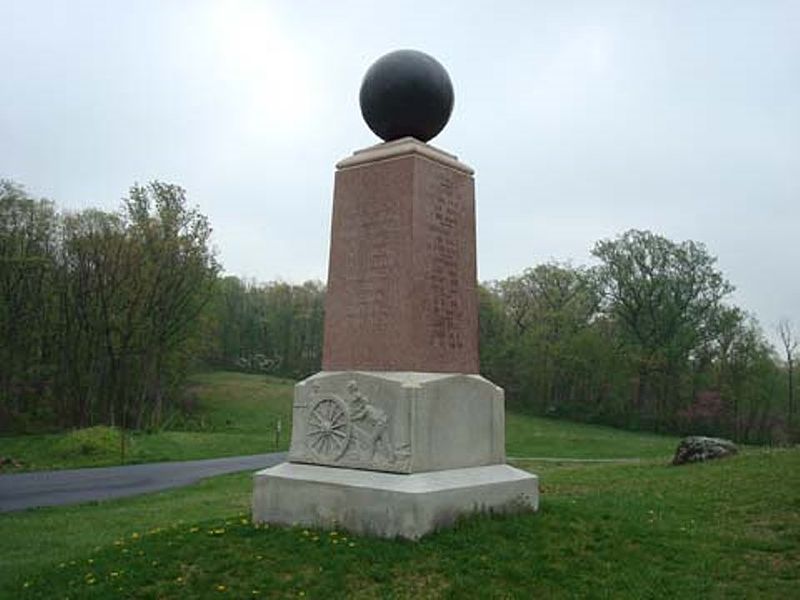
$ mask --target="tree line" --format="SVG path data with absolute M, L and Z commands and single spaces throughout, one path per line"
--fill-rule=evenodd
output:
M 161 183 L 132 187 L 120 210 L 112 213 L 93 209 L 76 212 L 58 212 L 52 202 L 33 198 L 19 186 L 5 180 L 0 183 L 0 344 L 0 429 L 26 430 L 28 422 L 82 427 L 105 423 L 126 428 L 158 427 L 179 397 L 191 361 L 203 343 L 197 324 L 213 293 L 219 267 L 208 244 L 211 229 L 206 218 L 188 205 L 183 189 Z
M 505 388 L 510 403 L 521 409 L 635 429 L 680 433 L 722 434 L 744 442 L 787 441 L 798 438 L 792 410 L 792 369 L 782 363 L 754 318 L 729 301 L 733 287 L 715 266 L 716 260 L 702 244 L 690 241 L 677 243 L 647 231 L 630 230 L 614 239 L 598 241 L 591 251 L 599 264 L 591 269 L 553 262 L 526 269 L 522 274 L 483 286 L 480 299 L 481 363 L 485 373 Z
M 159 183 L 133 187 L 119 212 L 59 213 L 50 202 L 31 198 L 18 185 L 0 183 L 0 334 L 0 424 L 49 419 L 63 427 L 103 423 L 135 428 L 160 426 L 168 415 L 180 410 L 187 374 L 191 368 L 229 368 L 299 379 L 320 369 L 325 289 L 320 282 L 262 284 L 222 274 L 209 245 L 210 227 L 206 218 L 188 205 L 182 188 Z M 647 231 L 631 230 L 613 239 L 598 241 L 591 250 L 598 264 L 590 268 L 555 262 L 536 265 L 513 277 L 479 285 L 481 369 L 485 375 L 506 389 L 507 403 L 518 410 L 652 431 L 717 434 L 748 442 L 796 440 L 794 378 L 797 335 L 789 322 L 780 324 L 781 355 L 769 344 L 755 319 L 729 301 L 733 289 L 702 243 L 673 241 Z

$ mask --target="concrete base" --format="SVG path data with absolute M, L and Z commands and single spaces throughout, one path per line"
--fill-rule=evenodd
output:
M 460 516 L 486 512 L 525 512 L 538 510 L 538 477 L 507 465 L 495 465 L 410 474 L 398 474 L 290 463 L 283 464 L 257 472 L 254 477 L 253 518 L 256 523 L 272 523 L 330 528 L 342 528 L 355 533 L 390 538 L 399 537 L 415 540 L 428 533 L 450 525 Z

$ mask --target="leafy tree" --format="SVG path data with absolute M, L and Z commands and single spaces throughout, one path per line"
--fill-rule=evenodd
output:
M 790 429 L 794 424 L 794 385 L 793 378 L 795 353 L 800 343 L 800 340 L 791 323 L 788 319 L 781 319 L 778 324 L 777 328 L 786 360 L 787 370 L 788 396 L 788 417 Z
M 647 231 L 630 230 L 615 239 L 599 241 L 591 252 L 602 262 L 596 271 L 605 294 L 605 312 L 619 327 L 622 342 L 627 345 L 637 365 L 640 386 L 635 396 L 635 405 L 649 417 L 659 420 L 677 408 L 683 366 L 694 351 L 713 335 L 713 323 L 724 299 L 734 288 L 715 267 L 716 259 L 708 253 L 703 245 L 692 241 L 677 243 Z

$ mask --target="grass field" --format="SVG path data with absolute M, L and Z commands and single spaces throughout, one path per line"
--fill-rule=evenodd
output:
M 226 372 L 214 372 L 195 375 L 191 384 L 199 400 L 195 416 L 187 422 L 173 423 L 174 429 L 152 433 L 132 434 L 126 459 L 127 463 L 186 460 L 261 453 L 287 449 L 290 436 L 291 422 L 292 382 L 263 376 Z M 666 457 L 674 450 L 677 440 L 669 437 L 632 433 L 614 429 L 509 413 L 507 417 L 507 450 L 510 457 L 622 458 Z M 0 455 L 22 461 L 22 469 L 7 467 L 0 472 L 17 472 L 35 470 L 120 465 L 120 454 L 117 444 L 96 453 L 85 454 L 64 444 L 65 434 L 0 437 Z M 280 437 L 275 436 L 278 420 L 283 428 Z
M 192 387 L 198 399 L 196 415 L 188 421 L 173 424 L 174 429 L 151 433 L 132 434 L 125 463 L 134 463 L 197 459 L 262 453 L 288 449 L 291 426 L 292 382 L 262 376 L 228 372 L 214 372 L 195 375 L 192 379 Z M 48 435 L 0 436 L 0 456 L 10 457 L 22 462 L 22 469 L 6 468 L 1 472 L 17 472 L 35 470 L 120 465 L 119 447 L 114 446 L 103 451 L 89 454 L 63 449 L 65 434 Z M 276 424 L 281 421 L 282 431 L 280 437 L 276 437 Z
M 296 528 L 254 528 L 249 522 L 250 474 L 218 477 L 184 489 L 100 503 L 0 514 L 0 598 L 207 598 L 304 597 L 407 598 L 427 597 L 793 598 L 800 587 L 800 450 L 747 450 L 733 459 L 683 467 L 666 466 L 676 440 L 512 414 L 507 418 L 508 450 L 517 465 L 537 473 L 541 480 L 541 510 L 533 516 L 469 518 L 452 530 L 435 533 L 414 544 Z M 205 430 L 191 434 L 259 440 L 274 418 L 288 419 L 288 385 L 273 381 L 266 392 L 263 378 L 215 372 L 198 379 Z M 551 456 L 582 458 L 643 458 L 639 463 L 558 463 L 525 459 Z M 195 458 L 203 454 L 199 444 L 179 457 Z M 234 448 L 225 442 L 213 449 Z
M 417 544 L 353 537 L 341 532 L 325 532 L 295 528 L 253 528 L 248 519 L 250 480 L 245 474 L 213 479 L 187 489 L 92 505 L 44 509 L 0 515 L 0 597 L 17 598 L 192 598 L 301 597 L 410 598 L 414 597 L 795 598 L 800 587 L 800 451 L 752 451 L 727 461 L 677 468 L 655 461 L 641 464 L 535 465 L 543 486 L 540 513 L 516 517 L 468 519 L 455 529 L 430 535 Z

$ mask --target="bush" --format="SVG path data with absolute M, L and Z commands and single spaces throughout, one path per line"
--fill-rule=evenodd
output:
M 65 436 L 59 443 L 58 449 L 62 455 L 67 456 L 81 455 L 86 456 L 97 456 L 118 454 L 120 450 L 120 432 L 116 427 L 96 426 L 88 428 L 74 430 Z M 131 440 L 127 440 L 129 446 Z

